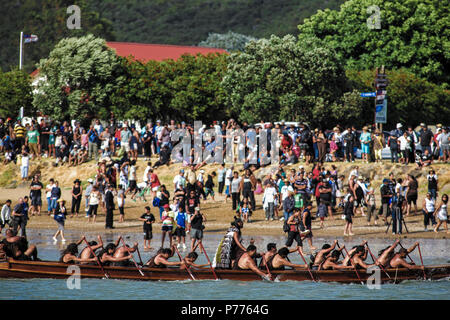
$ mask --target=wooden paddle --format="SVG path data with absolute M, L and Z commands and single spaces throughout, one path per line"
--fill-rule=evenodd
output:
M 357 270 L 357 269 L 352 260 L 346 248 L 345 247 L 344 245 L 343 248 L 348 256 L 349 256 L 349 260 L 353 268 L 354 268 L 358 278 L 362 285 L 364 285 L 364 283 L 361 279 L 358 271 Z M 339 244 L 337 243 L 338 248 L 340 248 Z
M 91 252 L 94 256 L 95 258 L 96 256 L 96 260 L 102 271 L 107 279 L 111 278 L 110 277 L 109 274 L 106 273 L 99 259 L 95 254 L 95 253 L 89 244 L 87 240 L 83 237 L 83 239 L 86 243 L 87 247 L 89 248 Z
M 418 245 L 418 249 L 421 262 L 422 266 L 423 268 L 424 266 L 424 265 L 421 252 L 420 245 L 419 243 Z M 424 280 L 426 280 L 426 275 L 425 270 L 423 270 L 424 276 Z
M 367 242 L 366 245 L 371 256 L 373 260 L 374 264 L 376 264 L 376 260 L 374 255 L 372 253 L 368 244 Z M 388 277 L 390 279 L 391 279 L 390 275 L 387 272 L 384 267 L 381 264 L 379 265 L 381 268 L 385 273 Z
M 411 257 L 410 257 L 408 252 L 407 251 L 407 255 L 409 259 L 410 259 L 413 264 L 415 264 L 415 263 Z M 403 249 L 408 250 L 404 248 L 400 242 L 399 243 L 399 244 Z
M 143 265 L 143 262 L 141 257 L 140 252 L 138 248 L 136 248 L 140 262 L 141 266 Z
M 307 267 L 307 269 L 313 281 L 316 282 L 315 278 L 314 278 L 312 273 L 309 267 L 309 266 L 306 261 L 302 253 L 301 252 L 300 248 L 299 246 L 298 251 L 300 255 Z
M 192 280 L 196 280 L 192 273 L 191 272 L 187 263 L 186 262 L 187 261 L 184 261 L 185 263 L 186 269 L 188 273 L 192 279 Z M 183 258 L 182 257 L 178 250 L 179 249 L 175 246 L 173 246 L 181 262 L 183 262 Z
M 122 237 L 120 238 L 122 242 L 124 247 L 126 248 L 134 263 L 137 269 L 142 276 L 144 276 L 144 274 L 141 269 L 136 262 L 133 256 L 129 250 L 129 249 L 126 245 Z
M 206 257 L 211 269 L 213 274 L 214 274 L 216 280 L 218 280 L 218 278 L 216 274 L 208 256 L 205 249 L 204 249 L 203 245 L 201 241 L 198 242 L 198 243 Z

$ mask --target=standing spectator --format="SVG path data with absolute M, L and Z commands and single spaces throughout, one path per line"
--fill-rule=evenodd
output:
M 170 210 L 170 208 L 169 204 L 165 204 L 163 208 L 162 217 L 161 215 L 162 223 L 162 238 L 161 247 L 164 247 L 164 241 L 167 233 L 169 240 L 169 247 L 173 246 L 172 245 L 172 233 L 175 216 L 174 212 Z
M 377 162 L 381 162 L 382 160 L 382 150 L 385 146 L 385 142 L 383 136 L 379 130 L 377 128 L 372 138 L 373 142 L 373 147 L 375 155 L 375 161 Z
M 75 216 L 78 217 L 80 207 L 81 203 L 83 189 L 82 188 L 80 179 L 76 179 L 73 186 L 72 191 L 72 199 L 71 216 L 72 219 L 73 215 L 75 211 Z
M 203 233 L 204 227 L 203 223 L 206 222 L 206 217 L 200 212 L 200 208 L 196 206 L 194 214 L 190 219 L 190 225 L 191 247 L 191 251 L 193 251 L 195 246 L 196 242 L 201 243 L 203 238 Z
M 318 152 L 318 162 L 323 163 L 325 160 L 327 148 L 327 139 L 322 129 L 318 129 L 318 132 L 316 136 L 316 141 Z
M 205 193 L 206 199 L 211 193 L 211 197 L 213 201 L 215 201 L 214 196 L 215 194 L 213 189 L 214 187 L 213 177 L 217 176 L 215 172 L 212 172 L 212 174 L 208 174 L 207 177 L 207 179 L 205 183 Z
M 13 131 L 15 138 L 14 142 L 14 146 L 15 150 L 13 151 L 19 152 L 22 148 L 23 145 L 25 145 L 25 140 L 26 128 L 22 125 L 20 120 L 19 119 L 14 127 L 14 131 Z
M 150 160 L 152 153 L 152 146 L 153 136 L 150 125 L 148 123 L 145 127 L 145 131 L 142 138 L 142 141 L 144 149 L 144 154 L 146 158 L 145 160 L 147 161 Z
M 402 155 L 401 162 L 407 165 L 409 162 L 410 155 L 409 154 L 411 151 L 411 139 L 407 131 L 405 131 L 402 136 L 398 139 L 398 141 L 400 144 L 400 151 Z
M 177 237 L 177 248 L 179 248 L 181 244 L 182 246 L 183 244 L 183 249 L 186 249 L 185 239 L 186 235 L 186 229 L 188 228 L 190 219 L 189 220 L 189 215 L 185 212 L 184 208 L 180 205 L 176 210 L 175 212 L 176 214 L 175 219 L 177 227 L 176 228 L 174 234 L 175 237 Z M 174 198 L 174 203 L 178 202 L 178 198 Z
M 85 206 L 86 218 L 89 218 L 88 212 L 89 210 L 89 201 L 90 195 L 92 191 L 93 187 L 93 179 L 90 178 L 86 181 L 88 182 L 88 186 L 86 187 L 85 194 Z
M 367 222 L 368 227 L 370 225 L 370 221 L 372 216 L 374 217 L 374 224 L 377 225 L 378 213 L 377 215 L 376 206 L 376 201 L 374 189 L 371 186 L 371 184 L 369 180 L 367 186 L 368 191 L 366 195 L 366 202 L 368 207 Z
M 89 200 L 89 209 L 87 215 L 88 213 L 89 219 L 88 217 L 88 222 L 91 222 L 91 217 L 93 217 L 93 223 L 97 222 L 96 221 L 98 206 L 100 202 L 101 196 L 101 195 L 98 189 L 97 185 L 94 185 L 91 192 L 90 191 Z
M 125 123 L 121 129 L 120 133 L 120 137 L 121 147 L 120 153 L 124 153 L 122 152 L 128 153 L 130 150 L 130 141 L 132 134 L 130 130 L 128 128 L 127 124 Z
M 368 131 L 368 128 L 369 127 L 365 126 L 362 128 L 362 132 L 360 136 L 360 140 L 362 153 L 362 161 L 366 163 L 369 163 L 370 148 L 371 137 L 371 135 Z
M 36 173 L 34 176 L 30 186 L 30 193 L 32 209 L 31 214 L 33 217 L 36 213 L 40 217 L 41 205 L 42 207 L 41 191 L 43 187 L 42 183 L 39 181 L 39 177 Z
M 393 131 L 391 134 L 388 139 L 388 146 L 390 147 L 391 155 L 391 162 L 394 163 L 398 163 L 398 154 L 399 150 L 398 143 L 398 138 Z
M 225 184 L 225 178 L 226 170 L 225 165 L 226 164 L 222 163 L 218 171 L 218 191 L 220 196 L 222 196 L 223 191 Z
M 425 150 L 428 150 L 428 153 L 431 154 L 431 145 L 433 141 L 433 133 L 427 127 L 425 123 L 420 123 L 421 128 L 419 131 L 419 139 L 422 152 L 425 152 Z
M 94 155 L 96 162 L 98 159 L 98 150 L 99 134 L 92 124 L 88 132 L 87 131 L 88 139 L 88 156 L 89 160 L 92 160 L 93 156 Z
M 18 202 L 15 206 L 11 214 L 12 223 L 14 232 L 17 233 L 19 226 L 21 230 L 21 236 L 26 237 L 26 233 L 25 228 L 27 221 L 27 215 L 24 209 L 24 200 L 23 198 L 19 198 Z
M 57 181 L 55 181 L 51 191 L 51 212 L 54 214 L 56 208 L 57 202 L 61 196 L 61 190 L 59 187 L 59 182 Z
M 23 181 L 26 181 L 28 177 L 29 167 L 29 154 L 24 150 L 22 151 L 21 160 L 21 177 Z
M 417 208 L 418 188 L 418 183 L 415 177 L 410 174 L 408 176 L 408 182 L 406 190 L 407 207 L 407 211 L 406 215 L 407 217 L 410 213 L 411 205 L 413 203 L 415 207 L 415 213 L 417 213 Z
M 447 163 L 450 158 L 450 135 L 449 128 L 447 127 L 443 127 L 443 131 L 439 137 L 439 141 L 442 152 L 443 160 L 444 163 Z
M 427 174 L 428 186 L 428 191 L 433 199 L 436 200 L 437 196 L 438 186 L 438 177 L 435 172 L 434 170 L 430 170 L 428 176 Z
M 271 182 L 270 181 L 268 185 L 265 189 L 263 199 L 263 207 L 265 211 L 266 218 L 265 219 L 266 221 L 270 219 L 270 221 L 274 221 L 274 208 L 275 202 L 277 195 L 277 191 L 275 187 L 275 183 Z
M 106 191 L 105 196 L 106 215 L 105 226 L 106 229 L 114 229 L 113 224 L 113 211 L 115 208 L 114 202 L 113 185 L 109 184 Z
M 11 219 L 11 205 L 12 201 L 8 199 L 2 208 L 0 218 L 0 233 L 7 223 L 10 228 L 12 224 Z
M 251 210 L 254 211 L 256 210 L 255 205 L 256 205 L 255 201 L 254 192 L 256 185 L 256 179 L 250 169 L 246 169 L 242 179 L 241 178 L 240 187 L 241 191 L 242 189 L 242 194 L 243 198 L 248 199 L 249 199 L 251 206 Z
M 353 151 L 354 143 L 356 138 L 354 133 L 352 131 L 351 127 L 349 127 L 348 126 L 347 131 L 344 135 L 343 133 L 343 138 L 345 145 L 345 150 L 346 162 L 350 162 L 350 161 L 354 162 L 354 155 Z
M 435 200 L 432 198 L 430 193 L 427 193 L 426 196 L 423 201 L 422 205 L 422 209 L 424 217 L 424 231 L 428 231 L 428 229 L 427 228 L 431 220 L 432 225 L 436 224 L 434 217 L 435 209 Z
M 282 199 L 283 206 L 284 220 L 287 221 L 291 215 L 293 215 L 295 207 L 296 202 L 295 200 L 293 191 L 289 191 L 288 188 L 290 187 L 286 186 L 285 186 L 287 190 L 287 196 L 283 201 Z
M 344 231 L 344 236 L 346 236 L 350 235 L 350 236 L 354 235 L 352 231 L 352 226 L 353 222 L 352 221 L 352 217 L 354 214 L 354 206 L 353 204 L 355 199 L 352 194 L 350 196 L 345 204 L 344 208 L 344 212 L 345 218 L 346 223 Z
M 64 242 L 67 240 L 64 237 L 64 227 L 67 211 L 66 213 L 65 200 L 61 199 L 59 199 L 55 211 L 54 215 L 54 219 L 57 223 L 58 225 L 58 229 L 54 236 L 53 237 L 54 242 L 56 243 L 58 234 L 59 235 L 61 235 L 61 241 Z
M 34 126 L 27 132 L 26 137 L 26 143 L 25 143 L 29 148 L 33 156 L 32 155 L 33 160 L 36 157 L 40 158 L 40 136 L 39 131 L 38 131 L 36 126 Z
M 174 190 L 180 189 L 184 189 L 186 186 L 186 180 L 184 176 L 184 171 L 182 168 L 179 172 L 179 174 L 175 176 L 173 180 L 174 186 Z
M 226 203 L 228 198 L 231 198 L 231 181 L 233 177 L 233 172 L 234 166 L 232 165 L 231 167 L 226 170 L 225 178 L 225 182 L 224 184 L 226 188 L 225 193 L 226 197 L 225 198 L 225 203 Z
M 124 221 L 124 213 L 125 197 L 126 199 L 124 188 L 119 183 L 117 194 L 117 201 L 119 212 L 119 223 L 125 222 Z M 148 238 L 147 240 L 149 240 Z
M 232 198 L 232 210 L 235 211 L 236 211 L 237 205 L 240 201 L 241 183 L 241 179 L 243 178 L 239 177 L 239 176 L 237 171 L 234 171 L 233 176 L 233 178 L 231 180 L 231 186 L 230 186 Z
M 47 207 L 48 215 L 50 215 L 52 211 L 51 196 L 51 192 L 54 185 L 54 180 L 52 177 L 49 181 L 49 184 L 46 185 L 46 190 Z
M 447 208 L 448 200 L 448 195 L 444 194 L 441 199 L 441 201 L 437 207 L 436 206 L 436 211 L 434 212 L 434 216 L 438 218 L 439 221 L 434 229 L 434 232 L 438 232 L 439 228 L 440 227 L 442 223 L 444 223 L 444 227 L 447 232 L 448 233 L 449 233 L 447 225 L 448 215 L 448 206 Z
M 151 241 L 153 237 L 152 232 L 152 225 L 155 221 L 155 216 L 151 213 L 149 205 L 145 207 L 145 212 L 139 219 L 139 220 L 144 222 L 143 226 L 144 238 L 144 249 L 147 250 L 153 249 L 151 247 Z

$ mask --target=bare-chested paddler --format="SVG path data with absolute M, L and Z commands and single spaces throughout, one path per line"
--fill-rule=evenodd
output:
M 198 257 L 198 254 L 195 252 L 190 252 L 182 261 L 180 265 L 180 269 L 186 269 L 186 264 L 190 269 L 191 267 L 200 268 L 208 266 L 209 266 L 209 264 L 205 264 L 199 265 L 194 263 Z
M 259 269 L 258 268 L 254 260 L 254 256 L 255 256 L 257 252 L 257 248 L 253 245 L 249 245 L 246 250 L 246 252 L 244 252 L 239 256 L 237 256 L 235 262 L 233 266 L 233 269 L 238 270 L 251 270 L 257 274 L 267 279 L 270 277 Z
M 121 259 L 127 257 L 128 257 L 128 259 L 124 259 L 113 263 L 114 266 L 129 266 L 130 264 L 130 259 L 132 258 L 131 254 L 136 251 L 138 247 L 138 243 L 136 242 L 135 242 L 133 247 L 129 247 L 128 245 L 124 244 L 123 246 L 116 248 L 113 257 L 117 259 Z
M 262 252 L 262 257 L 263 257 L 260 262 L 259 267 L 260 269 L 264 270 L 266 269 L 266 265 L 265 262 L 267 261 L 271 261 L 276 253 L 277 253 L 277 250 L 276 243 L 271 243 L 267 244 L 267 252 L 263 253 Z
M 286 247 L 279 249 L 277 253 L 273 258 L 273 259 L 267 262 L 267 264 L 269 268 L 269 270 L 285 270 L 286 265 L 287 266 L 296 269 L 306 269 L 309 267 L 305 264 L 301 265 L 292 263 L 288 260 L 288 256 L 290 252 L 290 250 Z
M 146 266 L 152 268 L 165 268 L 171 266 L 178 266 L 182 264 L 182 262 L 180 261 L 173 262 L 168 260 L 172 255 L 173 257 L 173 250 L 169 248 L 161 248 L 157 253 L 156 255 L 149 259 L 145 265 Z
M 98 239 L 98 243 L 95 241 L 90 241 L 89 244 L 90 248 L 87 246 L 82 250 L 79 256 L 79 258 L 86 260 L 89 259 L 94 258 L 94 256 L 92 253 L 93 250 L 94 254 L 96 250 L 100 248 L 103 248 L 103 242 L 101 237 L 99 234 Z M 80 262 L 80 264 L 96 264 L 96 262 L 89 262 L 91 263 L 85 262 Z
M 377 258 L 376 265 L 380 265 L 384 268 L 387 268 L 391 265 L 389 264 L 391 260 L 395 255 L 394 251 L 397 245 L 398 245 L 400 241 L 398 238 L 391 246 L 384 249 L 379 252 L 379 257 Z
M 407 263 L 405 259 L 409 253 L 413 251 L 419 244 L 417 241 L 413 246 L 408 249 L 402 248 L 401 248 L 398 253 L 394 255 L 390 262 L 390 267 L 395 268 L 404 267 L 410 269 L 420 270 L 424 270 L 424 268 L 425 267 Z
M 354 267 L 352 266 L 347 266 L 339 262 L 339 258 L 341 254 L 341 250 L 345 247 L 340 248 L 342 249 L 332 251 L 330 256 L 326 257 L 324 262 L 319 266 L 318 270 L 334 270 L 347 269 L 351 269 Z
M 318 270 L 320 265 L 323 263 L 329 254 L 330 252 L 334 250 L 338 241 L 336 240 L 335 240 L 332 245 L 326 244 L 323 245 L 321 250 L 318 251 L 314 258 L 314 260 L 311 269 L 314 270 Z

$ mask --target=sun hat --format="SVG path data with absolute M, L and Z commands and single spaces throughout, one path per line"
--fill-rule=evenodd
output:
M 170 208 L 169 204 L 165 204 L 163 207 L 164 209 L 169 208 Z
M 90 183 L 93 183 L 93 179 L 91 178 L 90 178 L 86 180 Z

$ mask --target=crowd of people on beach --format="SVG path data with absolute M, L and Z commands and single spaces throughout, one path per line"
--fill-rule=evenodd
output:
M 304 160 L 306 164 L 317 162 L 321 163 L 342 161 L 353 162 L 359 153 L 363 162 L 380 162 L 383 158 L 382 151 L 385 147 L 389 147 L 391 162 L 414 163 L 419 167 L 428 166 L 435 161 L 448 162 L 450 154 L 450 137 L 449 128 L 440 124 L 436 124 L 436 131 L 432 132 L 425 123 L 420 123 L 420 130 L 416 131 L 410 126 L 404 128 L 402 124 L 398 123 L 395 130 L 382 132 L 374 126 L 365 126 L 360 130 L 352 126 L 337 125 L 332 129 L 318 128 L 312 129 L 305 123 L 263 122 L 251 125 L 246 122 L 240 124 L 232 119 L 228 121 L 214 121 L 209 125 L 204 125 L 194 132 L 194 126 L 183 122 L 177 123 L 172 119 L 168 124 L 160 121 L 144 123 L 141 127 L 141 122 L 117 121 L 112 113 L 108 122 L 93 119 L 91 124 L 83 128 L 78 120 L 58 122 L 42 116 L 39 122 L 34 118 L 25 123 L 23 119 L 0 118 L 0 154 L 4 154 L 3 164 L 19 161 L 24 179 L 28 177 L 29 160 L 43 157 L 55 159 L 54 166 L 61 165 L 75 166 L 87 161 L 115 157 L 122 157 L 124 153 L 131 152 L 130 159 L 137 160 L 138 155 L 147 159 L 156 154 L 159 158 L 156 166 L 168 164 L 175 159 L 186 164 L 196 163 L 197 169 L 205 164 L 214 162 L 216 153 L 221 152 L 225 155 L 227 143 L 232 145 L 231 162 L 248 164 L 255 158 L 258 167 L 268 165 L 260 159 L 259 150 L 261 131 L 267 130 L 268 153 L 271 148 L 272 132 L 268 129 L 279 129 L 277 144 L 281 165 L 294 164 Z M 176 136 L 176 129 L 183 129 L 190 134 L 191 143 L 187 145 L 187 150 L 178 147 L 172 155 L 174 147 L 181 142 L 181 137 Z M 202 161 L 198 161 L 194 143 L 200 143 L 202 151 L 209 155 Z M 217 142 L 222 141 L 223 145 Z

